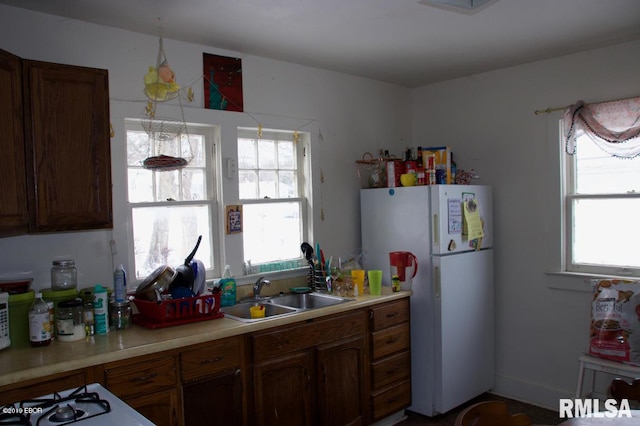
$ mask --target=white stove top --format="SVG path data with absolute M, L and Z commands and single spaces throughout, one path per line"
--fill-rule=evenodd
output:
M 10 406 L 3 407 L 0 413 L 0 425 L 7 424 L 22 424 L 37 426 L 63 425 L 76 424 L 80 426 L 110 426 L 116 424 L 131 426 L 153 426 L 154 424 L 121 400 L 98 383 L 94 383 L 77 389 L 72 389 L 16 403 Z M 29 421 L 20 423 L 20 419 Z

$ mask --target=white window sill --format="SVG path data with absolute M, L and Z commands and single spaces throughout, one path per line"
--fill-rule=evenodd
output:
M 555 282 L 555 281 L 548 285 L 548 288 L 560 290 L 587 292 L 591 293 L 593 291 L 591 281 L 593 279 L 610 279 L 633 280 L 640 280 L 638 277 L 622 276 L 581 273 L 562 271 L 545 271 L 546 275 L 570 278 L 573 280 L 564 280 L 561 282 Z

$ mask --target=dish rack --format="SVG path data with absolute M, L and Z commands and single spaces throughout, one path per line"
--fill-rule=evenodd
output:
M 224 313 L 219 311 L 221 293 L 214 293 L 188 298 L 164 300 L 160 302 L 150 301 L 139 299 L 132 299 L 139 313 L 132 316 L 134 323 L 149 328 L 160 328 L 195 322 L 220 318 L 224 317 Z

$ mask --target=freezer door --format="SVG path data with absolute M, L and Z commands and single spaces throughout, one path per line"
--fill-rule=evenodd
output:
M 362 248 L 365 252 L 363 269 L 379 269 L 383 271 L 383 285 L 390 286 L 391 282 L 389 259 L 389 253 L 393 251 L 410 251 L 418 257 L 418 272 L 429 264 L 429 243 L 430 239 L 428 218 L 429 214 L 429 186 L 419 187 L 366 189 L 361 189 L 361 218 Z
M 435 413 L 443 413 L 493 388 L 495 377 L 494 296 L 493 273 L 493 250 L 488 249 L 449 256 L 433 257 L 435 313 L 435 346 L 436 350 L 435 361 Z
M 462 206 L 463 199 L 472 198 L 477 200 L 480 218 L 482 222 L 485 235 L 480 241 L 480 248 L 493 248 L 492 190 L 490 186 L 470 185 L 431 185 L 431 203 L 430 219 L 432 228 L 431 253 L 437 255 L 460 253 L 467 251 L 475 250 L 476 242 L 469 240 L 468 236 L 463 234 L 463 226 L 464 218 Z

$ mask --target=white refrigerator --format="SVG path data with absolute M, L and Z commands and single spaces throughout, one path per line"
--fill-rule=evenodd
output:
M 475 185 L 433 185 L 427 186 L 369 189 L 360 190 L 362 247 L 365 252 L 363 264 L 365 269 L 383 269 L 383 285 L 390 286 L 389 251 L 409 251 L 417 256 L 418 271 L 412 283 L 413 294 L 410 298 L 411 328 L 412 403 L 409 410 L 428 416 L 443 413 L 493 388 L 495 365 L 492 192 L 490 187 Z M 468 239 L 477 234 L 479 225 L 484 235 L 480 239 Z M 463 203 L 467 200 L 474 200 L 465 209 Z

